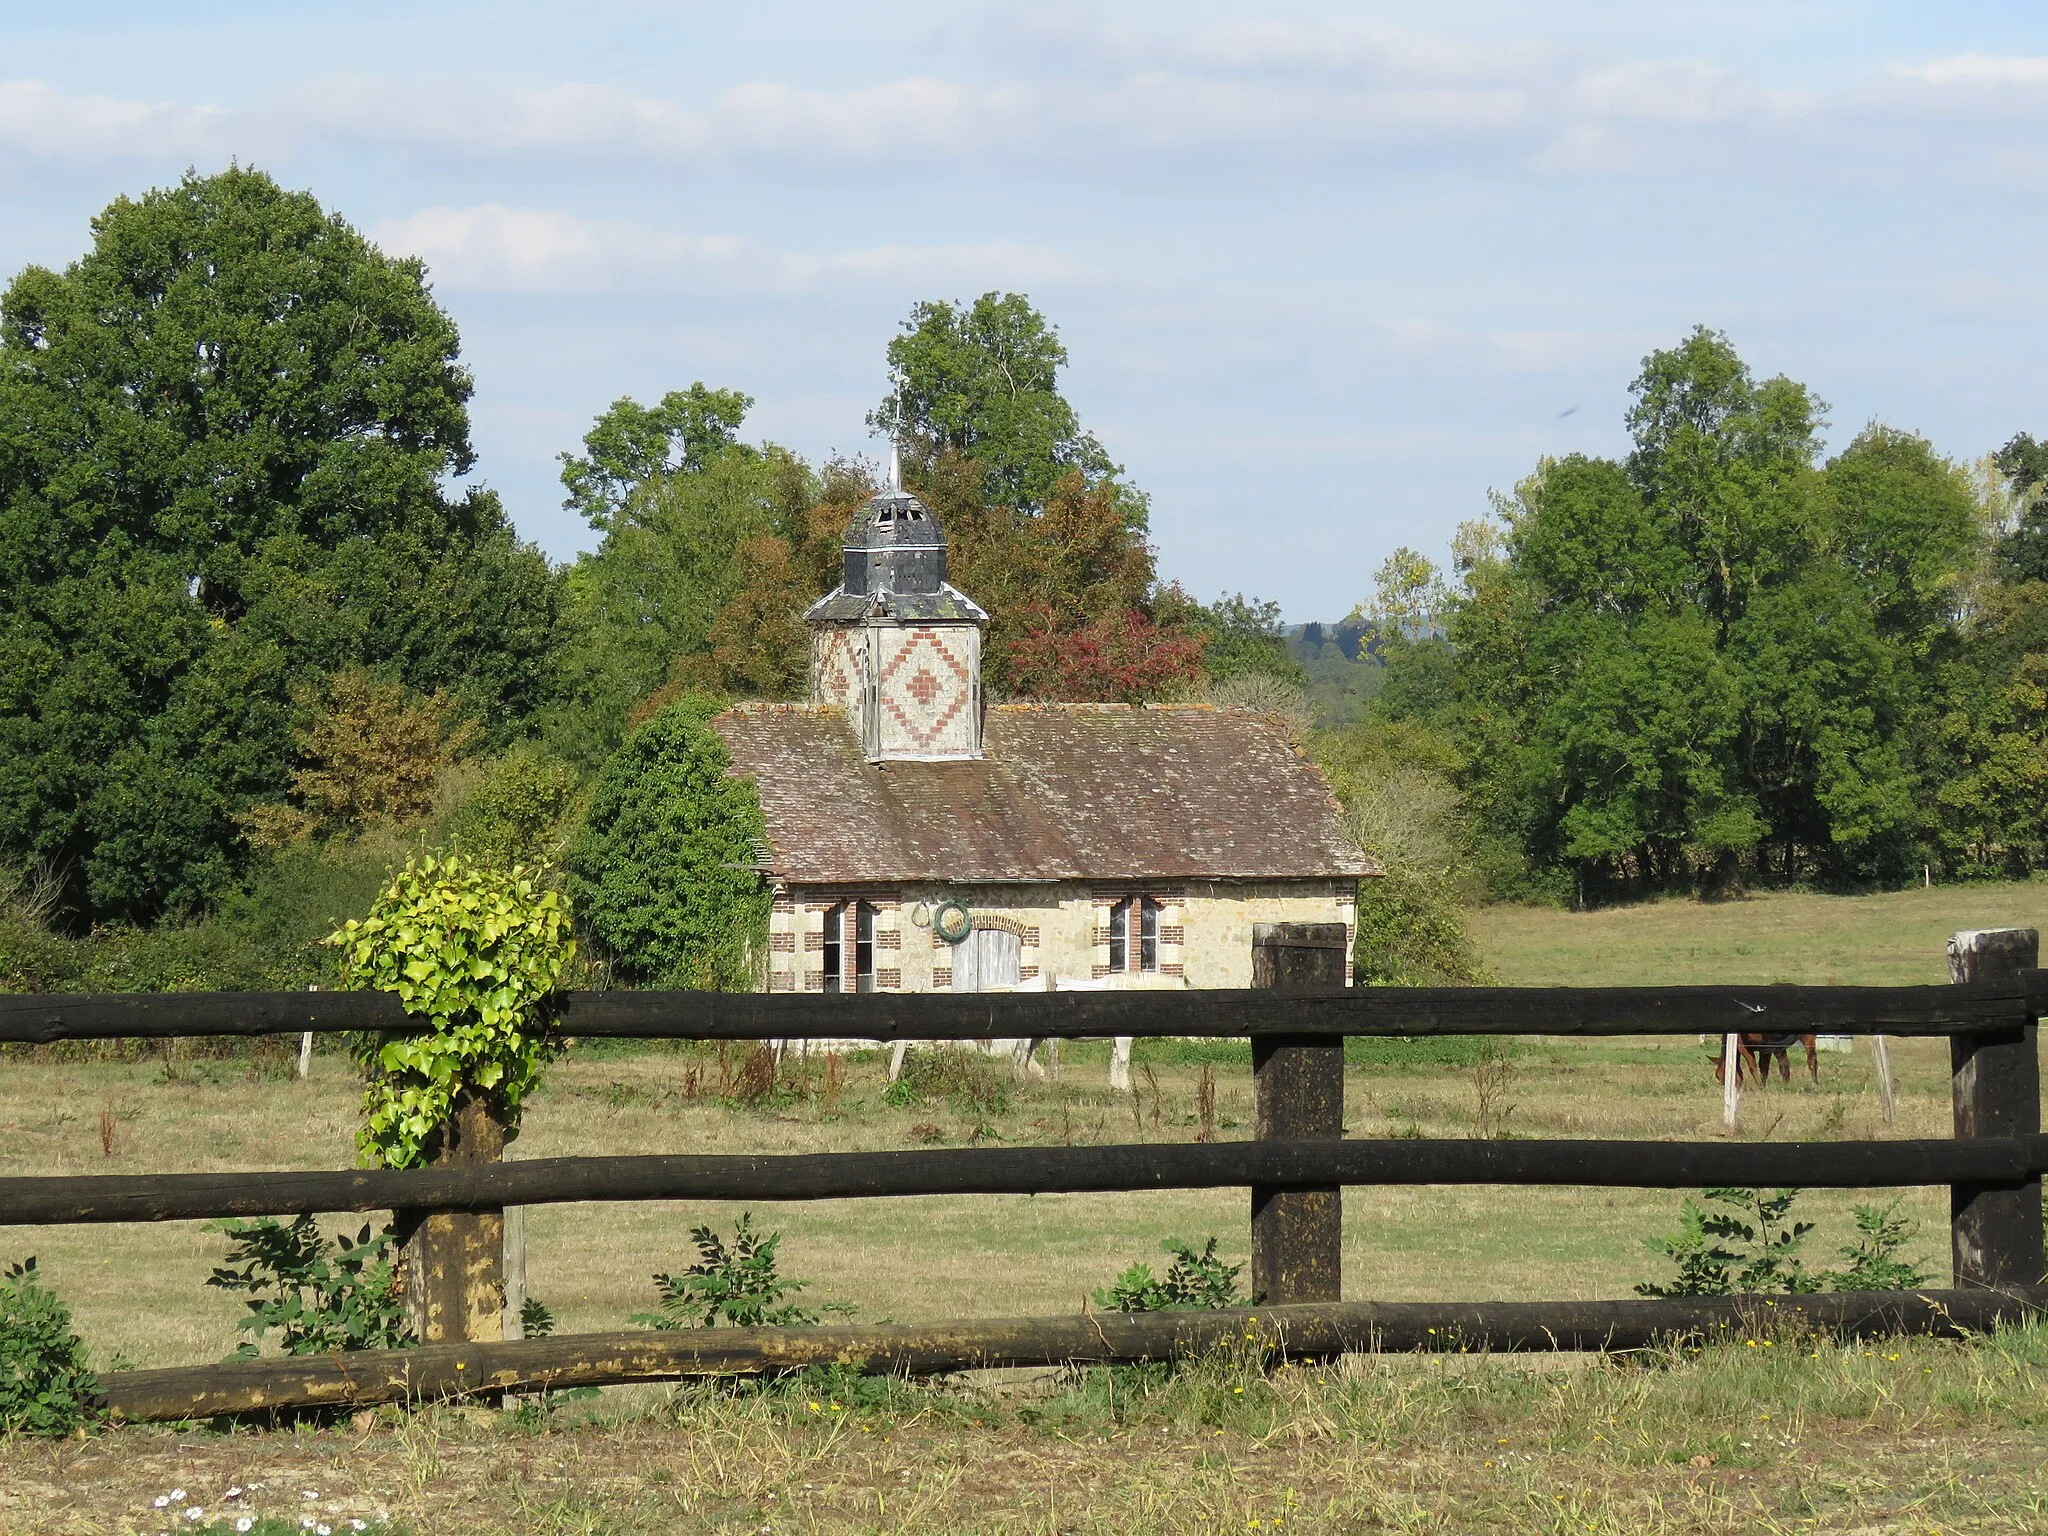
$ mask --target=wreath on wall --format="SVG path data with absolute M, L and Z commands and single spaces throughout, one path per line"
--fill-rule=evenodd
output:
M 431 1024 L 425 1031 L 377 1031 L 358 1037 L 357 1052 L 369 1075 L 359 1147 L 366 1166 L 420 1167 L 433 1134 L 448 1121 L 463 1090 L 483 1092 L 510 1133 L 557 1044 L 547 1033 L 542 1007 L 575 955 L 567 901 L 534 871 L 516 866 L 509 870 L 478 866 L 451 855 L 409 860 L 380 893 L 366 919 L 348 921 L 324 942 L 341 950 L 343 983 L 396 993 L 406 1010 Z
M 973 929 L 973 919 L 969 910 L 961 901 L 949 899 L 939 904 L 932 916 L 933 928 L 938 937 L 950 945 L 957 945 L 966 941 Z

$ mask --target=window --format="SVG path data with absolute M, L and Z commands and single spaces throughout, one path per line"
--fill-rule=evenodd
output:
M 1130 971 L 1157 972 L 1159 968 L 1159 937 L 1161 904 L 1150 897 L 1130 897 L 1116 904 L 1110 910 L 1108 929 L 1108 969 L 1113 973 Z
M 843 941 L 846 904 L 841 903 L 828 910 L 824 915 L 823 974 L 823 991 L 830 993 L 843 991 Z
M 863 901 L 855 904 L 854 969 L 854 991 L 864 993 L 875 991 L 874 936 L 876 908 Z

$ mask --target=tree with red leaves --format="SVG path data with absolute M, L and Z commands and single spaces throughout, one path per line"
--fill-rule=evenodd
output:
M 1143 702 L 1200 677 L 1204 639 L 1186 630 L 1159 624 L 1137 607 L 1124 608 L 1070 627 L 1061 624 L 1057 615 L 1042 604 L 1025 610 L 1023 632 L 1010 642 L 1006 655 L 1010 683 L 1017 692 L 1034 698 L 1079 702 Z

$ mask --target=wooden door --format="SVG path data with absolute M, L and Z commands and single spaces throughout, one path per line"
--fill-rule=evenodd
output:
M 953 991 L 958 992 L 975 992 L 1001 987 L 1013 987 L 1021 980 L 1021 942 L 1017 933 L 992 928 L 975 930 L 954 951 Z

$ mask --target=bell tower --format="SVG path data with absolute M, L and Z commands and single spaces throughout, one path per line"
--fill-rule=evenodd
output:
M 841 706 L 857 730 L 865 756 L 872 761 L 973 759 L 982 756 L 981 638 L 989 615 L 947 582 L 947 544 L 936 517 L 920 499 L 897 486 L 872 497 L 854 518 L 845 538 L 843 583 L 805 612 L 813 633 L 812 701 Z

